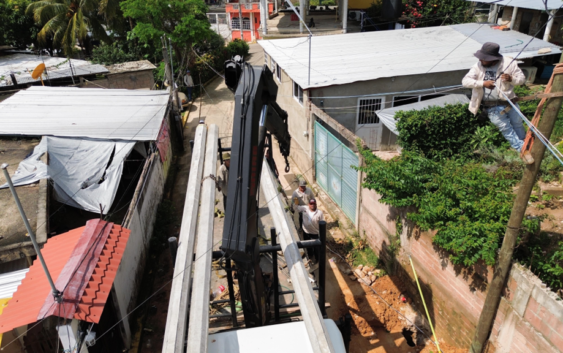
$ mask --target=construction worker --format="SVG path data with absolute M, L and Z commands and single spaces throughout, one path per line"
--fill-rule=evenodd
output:
M 224 210 L 226 210 L 226 204 L 228 192 L 228 178 L 230 163 L 230 153 L 227 152 L 222 154 L 223 164 L 219 168 L 216 179 L 217 189 L 223 193 L 223 202 Z
M 302 227 L 304 240 L 310 240 L 319 239 L 319 222 L 324 220 L 324 215 L 322 211 L 317 208 L 316 200 L 313 198 L 309 200 L 308 205 L 304 206 L 297 206 L 297 211 L 303 215 L 303 222 Z M 307 248 L 307 252 L 310 258 L 314 257 L 315 261 L 318 261 L 319 257 L 318 248 Z
M 293 210 L 295 211 L 297 206 L 301 206 L 308 205 L 310 200 L 314 199 L 314 195 L 311 189 L 307 187 L 307 182 L 302 179 L 299 182 L 299 187 L 293 192 L 292 197 Z
M 526 79 L 522 71 L 518 66 L 516 61 L 509 58 L 504 58 L 500 53 L 499 45 L 488 41 L 473 55 L 479 59 L 462 80 L 463 87 L 472 88 L 472 96 L 469 106 L 469 110 L 476 115 L 480 106 L 486 113 L 490 121 L 498 128 L 514 150 L 521 151 L 526 134 L 521 117 L 510 106 L 502 92 L 510 99 L 515 98 L 514 87 L 525 83 Z M 530 164 L 534 162 L 528 150 L 522 157 L 525 163 Z
M 192 101 L 192 93 L 194 85 L 193 79 L 190 73 L 190 70 L 187 70 L 186 74 L 184 77 L 184 82 L 187 88 L 188 98 L 189 101 Z

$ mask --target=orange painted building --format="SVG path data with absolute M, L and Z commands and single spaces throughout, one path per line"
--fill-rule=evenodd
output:
M 252 2 L 243 4 L 235 3 L 227 3 L 225 9 L 226 13 L 229 14 L 229 19 L 231 26 L 232 40 L 239 39 L 241 38 L 240 31 L 240 26 L 242 25 L 243 34 L 243 39 L 248 42 L 251 42 L 262 38 L 260 31 L 261 26 L 260 9 L 260 2 Z M 268 3 L 268 16 L 272 14 L 274 10 L 274 3 Z M 241 6 L 242 18 L 242 24 L 239 17 L 239 6 Z

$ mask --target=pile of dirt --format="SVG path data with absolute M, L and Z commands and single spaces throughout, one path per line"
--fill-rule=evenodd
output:
M 440 350 L 444 353 L 468 353 L 468 349 L 456 348 L 443 342 L 440 342 Z M 433 343 L 429 342 L 426 346 L 420 353 L 438 353 L 438 351 L 436 347 Z
M 396 312 L 393 308 L 399 311 L 404 311 L 409 306 L 408 299 L 404 303 L 401 299 L 404 295 L 401 286 L 401 282 L 396 278 L 388 276 L 383 276 L 385 277 L 378 278 L 371 287 L 380 295 L 378 296 L 372 292 L 369 288 L 364 288 L 366 292 L 366 297 L 374 311 L 377 318 L 383 325 L 387 331 L 392 331 L 401 330 L 407 326 L 407 321 Z M 380 296 L 392 307 L 390 307 L 379 297 Z

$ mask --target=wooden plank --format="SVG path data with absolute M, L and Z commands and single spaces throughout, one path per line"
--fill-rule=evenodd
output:
M 180 232 L 178 250 L 174 270 L 174 275 L 172 284 L 162 352 L 166 353 L 183 352 L 188 312 L 187 307 L 191 284 L 191 277 L 197 219 L 199 204 L 199 199 L 204 162 L 204 151 L 207 135 L 207 127 L 201 123 L 196 129 L 186 197 L 184 207 Z
M 298 238 L 294 228 L 290 227 L 288 216 L 284 210 L 285 205 L 282 200 L 280 195 L 277 190 L 277 183 L 274 178 L 267 163 L 264 160 L 261 178 L 261 185 L 265 198 L 268 202 L 268 207 L 273 220 L 290 274 L 295 294 L 314 353 L 334 353 L 334 349 L 314 294 L 307 270 L 305 268 L 296 241 Z
M 216 191 L 215 181 L 213 177 L 216 173 L 219 131 L 218 126 L 213 124 L 209 126 L 205 158 L 204 171 L 201 194 L 202 195 L 200 216 L 198 221 L 196 257 L 194 265 L 194 271 L 193 282 L 197 284 L 192 290 L 192 294 L 190 310 L 187 353 L 207 353 L 209 322 L 209 297 L 212 266 L 213 233 L 214 229 L 215 189 Z

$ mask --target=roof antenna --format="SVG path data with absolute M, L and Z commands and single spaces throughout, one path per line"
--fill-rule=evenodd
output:
M 52 290 L 52 293 L 56 302 L 60 304 L 62 301 L 62 293 L 56 289 L 55 285 L 49 272 L 46 264 L 38 246 L 35 235 L 29 223 L 22 206 L 13 184 L 11 179 L 7 170 L 8 165 L 9 164 L 5 163 L 0 166 L 2 170 L 15 201 L 28 233 L 30 237 L 34 248 L 40 261 L 48 280 Z

